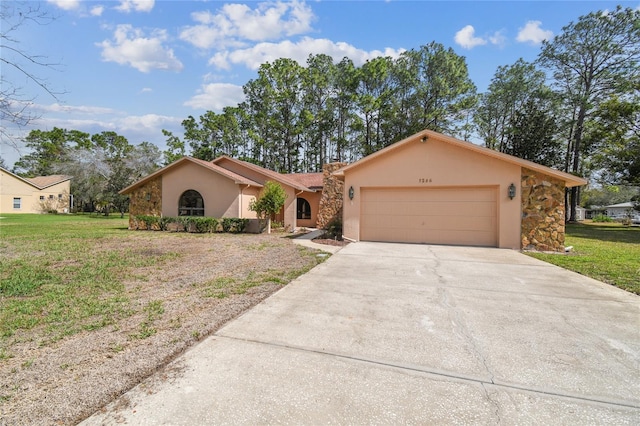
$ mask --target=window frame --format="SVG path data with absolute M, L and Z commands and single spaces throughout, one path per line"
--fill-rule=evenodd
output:
M 296 206 L 296 216 L 297 220 L 311 220 L 312 216 L 312 210 L 309 201 L 302 197 L 297 197 Z M 308 207 L 308 212 L 307 210 Z
M 205 217 L 205 208 L 204 199 L 201 194 L 197 191 L 192 189 L 188 189 L 183 192 L 180 196 L 178 202 L 178 216 L 188 216 Z M 195 206 L 191 205 L 183 205 L 183 201 L 187 193 L 193 193 L 188 195 L 195 198 Z M 201 207 L 198 207 L 198 198 L 201 203 Z

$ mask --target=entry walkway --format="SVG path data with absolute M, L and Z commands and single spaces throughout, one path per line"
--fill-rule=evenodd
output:
M 492 424 L 638 424 L 640 419 L 640 297 L 509 250 L 461 247 L 367 243 L 349 244 L 332 257 L 217 332 L 83 424 L 190 425 L 215 424 Z

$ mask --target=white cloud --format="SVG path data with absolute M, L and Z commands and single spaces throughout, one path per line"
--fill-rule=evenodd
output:
M 185 106 L 189 106 L 195 109 L 203 109 L 207 110 L 220 111 L 227 106 L 235 106 L 244 100 L 244 95 L 242 86 L 224 83 L 211 83 L 202 86 L 196 95 L 184 103 Z
M 104 61 L 111 62 L 115 62 L 121 65 L 128 65 L 142 72 L 147 73 L 154 69 L 166 70 L 179 72 L 183 69 L 183 65 L 175 56 L 172 49 L 164 47 L 163 42 L 167 40 L 166 30 L 156 30 L 147 38 L 141 30 L 133 28 L 132 25 L 125 24 L 118 25 L 114 33 L 114 41 L 106 40 L 96 45 L 102 48 L 102 57 Z
M 465 49 L 471 49 L 477 46 L 486 44 L 488 41 L 480 37 L 475 37 L 475 31 L 474 27 L 470 25 L 467 25 L 456 33 L 454 39 L 456 43 Z
M 246 41 L 255 42 L 278 39 L 284 37 L 303 34 L 311 30 L 311 23 L 315 18 L 311 8 L 303 2 L 295 0 L 287 3 L 281 2 L 271 2 L 259 3 L 254 10 L 245 4 L 226 4 L 220 8 L 218 14 L 213 14 L 209 11 L 194 12 L 191 16 L 197 25 L 185 27 L 180 33 L 180 38 L 202 49 L 217 48 L 226 48 L 230 46 L 241 47 Z
M 520 28 L 516 40 L 519 42 L 523 42 L 533 44 L 538 44 L 545 40 L 550 40 L 553 36 L 553 32 L 549 30 L 545 30 L 541 28 L 541 21 L 528 21 L 524 27 Z
M 503 31 L 501 29 L 500 31 L 496 31 L 492 36 L 489 36 L 489 42 L 494 45 L 497 45 L 503 48 L 506 43 L 506 38 Z
M 79 8 L 80 6 L 80 0 L 46 0 L 50 3 L 51 3 L 64 10 L 75 10 Z
M 93 16 L 101 16 L 104 11 L 104 6 L 100 5 L 96 6 L 95 6 L 90 9 L 90 14 Z
M 161 130 L 165 124 L 174 124 L 177 122 L 181 122 L 183 119 L 178 120 L 177 118 L 173 117 L 154 114 L 146 114 L 141 116 L 130 116 L 128 115 L 122 118 L 117 121 L 117 128 L 123 131 L 127 131 L 143 132 L 147 133 L 152 132 L 156 132 L 161 135 Z
M 117 10 L 123 12 L 128 13 L 132 11 L 143 12 L 150 12 L 153 8 L 156 0 L 120 0 L 120 4 L 114 8 Z
M 258 69 L 260 65 L 266 62 L 272 62 L 279 58 L 285 57 L 295 60 L 302 65 L 306 65 L 306 60 L 310 54 L 327 54 L 337 62 L 347 55 L 356 65 L 361 65 L 368 60 L 381 56 L 389 56 L 396 59 L 405 49 L 386 48 L 383 52 L 379 50 L 365 51 L 344 42 L 336 42 L 326 39 L 315 39 L 306 37 L 298 42 L 294 42 L 287 40 L 277 43 L 260 43 L 250 48 L 219 52 L 209 60 L 209 64 L 222 69 L 230 69 L 232 64 L 242 64 L 251 69 Z
M 85 114 L 89 115 L 106 114 L 111 114 L 115 113 L 115 110 L 108 108 L 99 107 L 91 106 L 77 106 L 65 105 L 57 103 L 56 103 L 46 105 L 44 104 L 34 104 L 33 106 L 44 112 L 48 112 L 59 113 L 59 112 L 75 114 Z
M 142 89 L 141 89 L 140 93 L 149 93 L 153 92 L 153 89 L 146 87 Z

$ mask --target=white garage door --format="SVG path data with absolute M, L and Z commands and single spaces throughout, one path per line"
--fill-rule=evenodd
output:
M 455 187 L 451 188 L 361 188 L 360 240 L 367 241 L 402 242 L 483 246 L 497 246 L 497 191 L 495 187 Z

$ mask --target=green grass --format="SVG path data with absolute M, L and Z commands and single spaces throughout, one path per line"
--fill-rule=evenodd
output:
M 583 224 L 568 224 L 566 228 L 566 238 L 565 245 L 574 247 L 572 253 L 568 255 L 529 253 L 531 256 L 590 277 L 613 285 L 630 292 L 640 295 L 640 227 L 625 227 L 619 224 L 589 223 Z
M 127 238 L 127 218 L 80 215 L 47 215 L 5 214 L 0 221 L 0 339 L 5 339 L 25 331 L 41 328 L 42 345 L 84 330 L 94 330 L 114 323 L 119 319 L 133 314 L 128 296 L 122 283 L 128 271 L 135 267 L 148 266 L 164 260 L 173 255 L 141 256 L 129 249 L 118 247 L 118 241 Z M 104 244 L 113 243 L 111 249 L 105 249 Z

